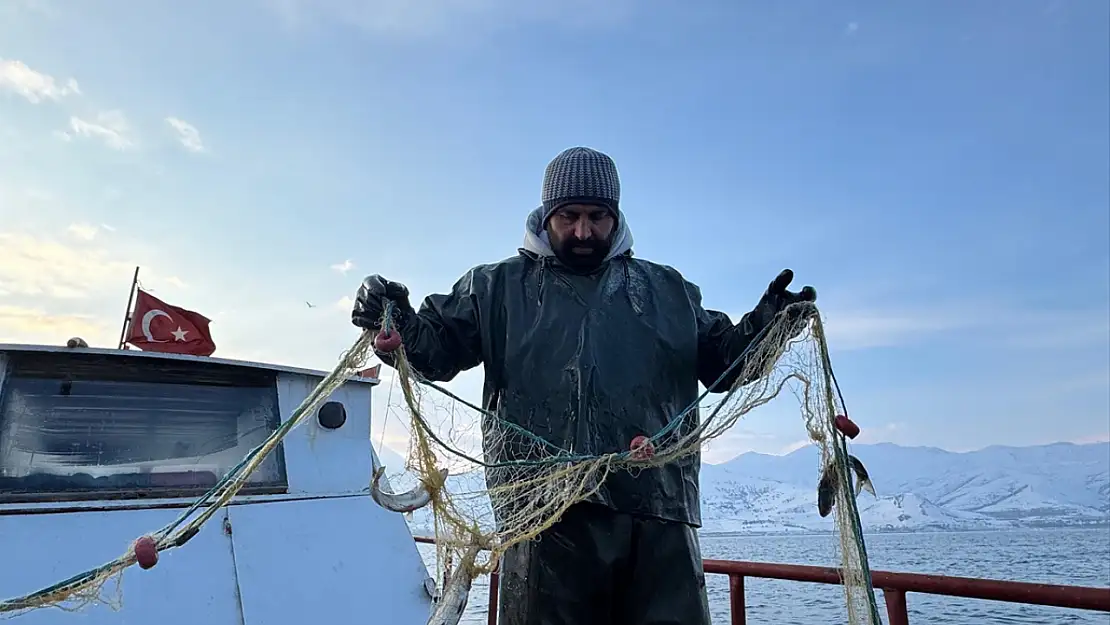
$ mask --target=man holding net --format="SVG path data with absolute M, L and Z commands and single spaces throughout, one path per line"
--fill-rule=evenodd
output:
M 388 300 L 411 367 L 429 381 L 449 381 L 462 371 L 484 365 L 483 409 L 560 449 L 587 456 L 626 451 L 637 436 L 654 436 L 699 398 L 699 382 L 714 392 L 727 391 L 737 380 L 743 367 L 734 366 L 776 314 L 792 303 L 817 299 L 812 287 L 788 291 L 793 273 L 786 269 L 772 282 L 754 309 L 734 325 L 726 314 L 702 308 L 700 290 L 672 268 L 632 257 L 632 233 L 621 209 L 619 176 L 610 156 L 580 146 L 563 151 L 547 166 L 542 187 L 542 204 L 527 216 L 523 247 L 511 258 L 471 269 L 447 294 L 428 295 L 418 312 L 410 305 L 407 287 L 376 275 L 368 277 L 360 288 L 352 315 L 355 326 L 377 330 Z M 700 526 L 699 453 L 670 463 L 636 472 L 613 472 L 588 500 L 573 505 L 536 540 L 521 542 L 507 551 L 501 560 L 501 625 L 710 625 L 696 528 Z M 490 419 L 482 421 L 487 463 L 518 459 L 521 451 L 494 441 Z M 696 426 L 696 409 L 685 418 Z M 501 479 L 487 469 L 487 481 Z

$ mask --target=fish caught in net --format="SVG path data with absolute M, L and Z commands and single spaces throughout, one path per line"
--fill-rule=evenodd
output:
M 849 623 L 880 625 L 855 498 L 859 488 L 873 490 L 861 462 L 848 454 L 847 438 L 836 423 L 848 419 L 831 367 L 823 323 L 813 303 L 801 302 L 778 314 L 733 366 L 743 368 L 737 382 L 713 403 L 705 403 L 706 393 L 651 437 L 639 437 L 626 449 L 614 449 L 604 454 L 584 455 L 557 446 L 499 416 L 468 403 L 426 380 L 411 368 L 402 344 L 390 345 L 399 398 L 392 402 L 387 416 L 406 425 L 409 446 L 405 468 L 394 468 L 393 483 L 411 483 L 409 490 L 388 494 L 375 478 L 375 497 L 397 496 L 398 500 L 381 502 L 387 509 L 411 514 L 419 501 L 423 522 L 435 534 L 437 577 L 443 581 L 442 597 L 428 625 L 456 624 L 460 586 L 468 588 L 474 576 L 493 572 L 503 554 L 514 545 L 534 538 L 553 525 L 569 507 L 590 497 L 615 472 L 635 473 L 686 459 L 729 430 L 742 417 L 787 391 L 796 397 L 809 439 L 820 449 L 821 464 L 814 471 L 822 475 L 818 497 L 821 517 L 834 511 Z M 391 337 L 387 307 L 381 337 Z

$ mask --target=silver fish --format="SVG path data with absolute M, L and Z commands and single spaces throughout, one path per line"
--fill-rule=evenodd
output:
M 838 478 L 834 459 L 824 470 L 818 485 L 818 510 L 821 517 L 826 517 L 831 511 L 835 504 L 836 491 Z M 856 456 L 848 455 L 848 461 L 849 467 L 856 476 L 855 493 L 857 498 L 862 490 L 868 491 L 872 496 L 877 496 L 866 468 Z
M 374 471 L 370 489 L 371 495 L 374 501 L 387 510 L 400 513 L 409 513 L 425 506 L 431 501 L 431 495 L 423 483 L 404 493 L 390 493 L 380 490 L 379 482 L 385 471 L 385 467 L 378 467 Z M 448 469 L 444 468 L 439 471 L 441 480 L 446 480 Z
M 427 625 L 457 625 L 466 608 L 473 580 L 473 566 L 479 551 L 478 547 L 470 547 L 456 567 L 455 571 L 446 584 L 436 603 Z

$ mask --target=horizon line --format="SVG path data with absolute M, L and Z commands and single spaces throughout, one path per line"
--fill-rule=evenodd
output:
M 991 444 L 983 447 L 967 450 L 957 451 L 930 445 L 907 445 L 886 441 L 871 443 L 852 443 L 857 446 L 868 447 L 887 445 L 905 449 L 925 449 L 936 450 L 952 454 L 969 454 L 997 448 L 1006 449 L 1028 449 L 1063 445 L 1078 446 L 1110 445 L 1110 437 L 1105 439 L 1082 442 L 1068 441 L 1060 441 L 1045 443 L 1022 445 Z M 782 458 L 806 449 L 814 445 L 811 443 L 786 453 L 769 453 L 753 451 L 743 452 L 723 461 L 711 463 L 707 462 L 702 463 L 714 466 L 718 466 L 748 455 L 756 455 Z

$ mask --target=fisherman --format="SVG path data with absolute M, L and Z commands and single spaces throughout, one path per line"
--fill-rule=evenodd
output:
M 483 408 L 564 449 L 587 455 L 627 451 L 635 436 L 652 436 L 699 397 L 699 381 L 713 392 L 728 391 L 742 367 L 715 383 L 776 314 L 794 302 L 816 300 L 814 288 L 787 291 L 793 272 L 785 269 L 769 286 L 755 307 L 734 325 L 726 314 L 702 308 L 700 289 L 671 267 L 632 257 L 632 233 L 620 205 L 620 182 L 614 161 L 607 154 L 576 146 L 560 153 L 545 168 L 540 205 L 527 216 L 523 247 L 511 258 L 470 269 L 447 294 L 428 295 L 418 312 L 411 306 L 407 287 L 374 274 L 363 281 L 351 314 L 355 326 L 378 331 L 386 300 L 394 302 L 394 318 L 412 368 L 431 381 L 449 381 L 462 371 L 484 365 Z M 514 545 L 502 557 L 499 624 L 505 625 L 710 625 L 697 530 L 701 523 L 699 487 L 700 454 L 636 473 L 612 472 L 597 494 L 571 507 L 539 539 Z M 494 420 L 483 420 L 487 457 L 491 452 Z M 390 354 L 378 354 L 392 366 Z

